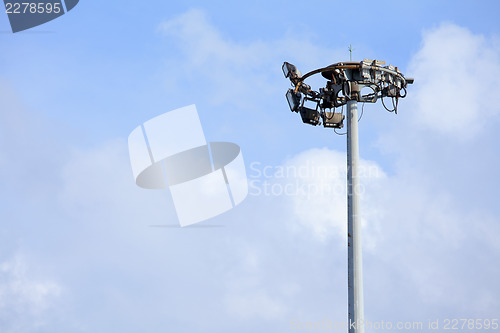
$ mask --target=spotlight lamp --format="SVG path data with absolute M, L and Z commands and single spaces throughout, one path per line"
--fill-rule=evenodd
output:
M 286 78 L 290 78 L 290 80 L 296 80 L 301 78 L 302 76 L 299 70 L 293 65 L 285 61 L 282 67 L 283 72 Z
M 321 125 L 320 117 L 324 127 L 333 128 L 342 128 L 345 117 L 343 113 L 343 106 L 349 101 L 356 101 L 366 103 L 374 103 L 380 98 L 386 110 L 397 113 L 398 101 L 406 96 L 406 86 L 414 82 L 414 78 L 407 78 L 395 67 L 391 65 L 386 66 L 384 61 L 365 59 L 360 62 L 339 62 L 326 67 L 314 70 L 304 75 L 292 64 L 285 62 L 282 67 L 285 78 L 290 79 L 293 89 L 287 90 L 286 97 L 291 111 L 300 113 L 304 123 L 315 125 Z M 327 81 L 325 87 L 315 91 L 308 85 L 304 83 L 305 79 L 316 74 L 321 74 Z M 383 98 L 390 98 L 393 106 L 388 109 Z M 304 107 L 305 100 L 316 104 L 315 108 Z M 341 111 L 336 110 L 340 107 Z
M 296 92 L 292 89 L 288 89 L 286 96 L 289 106 L 292 112 L 293 111 L 298 112 L 299 110 L 301 99 L 301 93 L 297 92 Z

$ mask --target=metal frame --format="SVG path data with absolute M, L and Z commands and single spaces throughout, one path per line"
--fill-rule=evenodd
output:
M 304 94 L 304 98 L 317 102 L 321 113 L 326 109 L 336 108 L 346 104 L 350 100 L 355 100 L 361 102 L 375 103 L 380 98 L 389 97 L 393 99 L 394 109 L 389 111 L 397 111 L 397 107 L 398 99 L 406 97 L 406 89 L 407 85 L 413 83 L 413 79 L 409 78 L 405 78 L 398 68 L 391 65 L 385 66 L 383 61 L 365 59 L 360 62 L 341 62 L 309 72 L 302 76 L 295 66 L 287 62 L 283 63 L 283 70 L 285 77 L 289 78 L 294 88 L 295 94 Z M 310 86 L 304 83 L 306 79 L 315 74 L 320 74 L 328 80 L 326 86 L 318 91 L 312 90 Z M 370 88 L 373 92 L 362 96 L 359 92 L 366 87 Z M 356 95 L 352 94 L 353 91 L 358 91 Z M 357 85 L 358 89 L 352 86 Z

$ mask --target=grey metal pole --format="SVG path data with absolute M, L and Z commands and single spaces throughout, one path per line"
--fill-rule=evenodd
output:
M 359 154 L 358 135 L 358 123 L 357 100 L 350 100 L 347 104 L 347 164 L 348 170 L 347 174 L 348 178 L 348 303 L 349 333 L 364 333 L 364 314 L 363 291 L 362 264 L 361 233 L 361 226 L 359 198 L 360 192 L 358 173 Z M 358 92 L 352 91 L 355 95 Z

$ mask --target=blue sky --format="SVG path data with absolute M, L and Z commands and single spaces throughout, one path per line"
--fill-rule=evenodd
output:
M 500 155 L 498 130 L 500 109 L 495 103 L 500 91 L 500 25 L 497 17 L 500 7 L 497 1 L 471 1 L 231 2 L 94 2 L 82 0 L 71 12 L 44 25 L 16 34 L 10 33 L 7 15 L 0 15 L 0 166 L 2 170 L 0 216 L 0 332 L 294 332 L 291 322 L 345 321 L 347 316 L 345 216 L 345 138 L 323 128 L 305 125 L 289 110 L 284 95 L 290 84 L 280 72 L 283 61 L 294 63 L 303 72 L 349 58 L 348 45 L 354 45 L 353 60 L 380 59 L 396 66 L 415 80 L 396 115 L 386 112 L 380 104 L 366 105 L 360 124 L 360 144 L 365 192 L 362 198 L 366 320 L 377 321 L 434 321 L 457 318 L 488 319 L 499 318 L 500 209 L 497 203 Z M 143 190 L 134 184 L 127 149 L 127 137 L 135 127 L 160 114 L 192 103 L 197 107 L 207 140 L 236 142 L 241 147 L 251 185 L 248 198 L 233 210 L 203 223 L 211 228 L 154 228 L 149 225 L 178 224 L 169 191 Z M 281 174 L 286 168 L 310 170 L 303 175 Z M 336 171 L 329 175 L 313 173 L 320 166 Z M 287 186 L 298 191 L 293 196 L 277 192 Z M 329 183 L 335 191 L 311 191 Z M 270 177 L 259 175 L 265 168 L 274 172 Z M 317 89 L 322 80 L 311 80 Z

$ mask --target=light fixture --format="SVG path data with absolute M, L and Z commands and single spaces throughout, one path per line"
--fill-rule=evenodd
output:
M 375 103 L 378 99 L 382 99 L 383 105 L 388 111 L 397 113 L 398 99 L 406 97 L 406 86 L 414 82 L 414 78 L 405 78 L 398 68 L 391 65 L 383 66 L 385 62 L 376 60 L 366 59 L 360 62 L 349 61 L 336 63 L 307 73 L 303 76 L 294 65 L 284 61 L 282 68 L 285 77 L 289 78 L 295 89 L 289 89 L 286 95 L 291 111 L 300 111 L 300 104 L 303 99 L 316 103 L 316 109 L 323 119 L 324 127 L 340 128 L 342 122 L 335 113 L 334 109 L 345 105 L 350 101 L 354 101 L 366 103 Z M 315 91 L 303 81 L 314 74 L 320 74 L 327 79 L 326 86 Z M 308 117 L 314 113 L 304 110 L 303 122 L 310 124 L 320 124 L 315 117 Z M 393 109 L 388 109 L 383 98 L 392 98 Z M 332 109 L 333 114 L 330 118 L 325 109 Z M 372 92 L 362 94 L 363 88 L 367 88 Z
M 297 94 L 293 89 L 289 89 L 286 94 L 286 97 L 291 111 L 298 112 L 298 111 L 300 104 L 301 99 L 301 95 L 298 91 Z
M 316 126 L 320 123 L 320 114 L 317 110 L 308 108 L 303 106 L 301 107 L 300 108 L 300 112 L 302 119 L 303 122 L 309 124 Z
M 330 112 L 324 112 L 321 114 L 323 122 L 323 126 L 329 128 L 342 128 L 345 117 L 344 115 L 340 113 Z
M 285 61 L 282 67 L 282 68 L 285 78 L 290 78 L 291 80 L 300 79 L 302 76 L 301 72 L 293 65 Z

